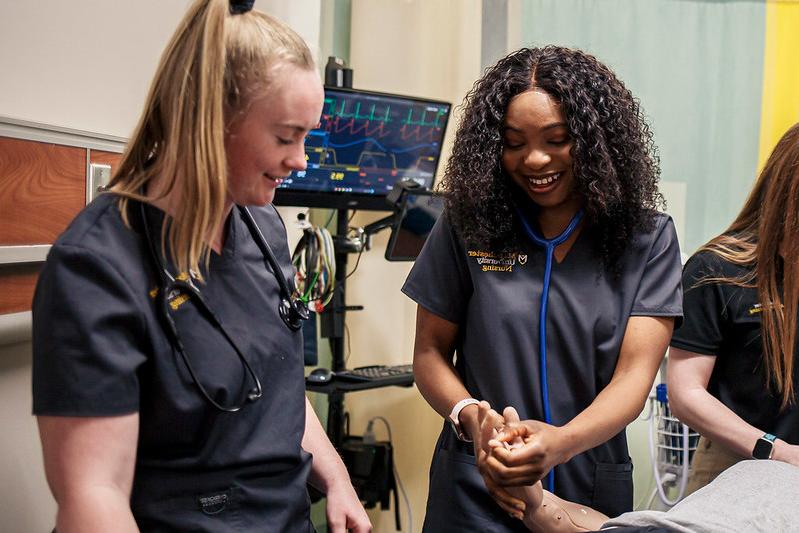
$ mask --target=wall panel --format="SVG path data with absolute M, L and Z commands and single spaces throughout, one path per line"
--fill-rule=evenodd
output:
M 0 310 L 0 314 L 15 313 L 31 310 L 32 298 L 38 274 L 42 264 L 23 264 L 21 265 L 0 265 Z
M 121 162 L 122 154 L 98 150 L 89 150 L 89 157 L 90 163 L 106 164 L 112 166 L 112 173 L 115 172 L 120 162 Z
M 10 138 L 0 136 L 0 245 L 51 244 L 85 204 L 86 149 Z

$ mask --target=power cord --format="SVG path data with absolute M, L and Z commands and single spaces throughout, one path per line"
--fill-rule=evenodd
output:
M 388 436 L 388 442 L 393 446 L 392 433 L 390 425 L 386 418 L 382 416 L 375 416 L 368 421 L 367 426 L 362 438 L 365 444 L 374 444 L 376 441 L 376 436 L 374 432 L 374 421 L 378 420 L 382 421 L 386 428 Z M 413 526 L 412 511 L 407 494 L 402 483 L 396 467 L 396 460 L 393 463 L 393 472 L 400 492 L 407 508 L 408 516 L 408 531 L 413 532 Z

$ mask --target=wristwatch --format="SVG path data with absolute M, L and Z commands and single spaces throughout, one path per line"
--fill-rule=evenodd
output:
M 768 433 L 766 433 L 757 440 L 752 452 L 752 457 L 755 459 L 771 459 L 773 453 L 774 443 L 777 437 Z
M 473 398 L 468 398 L 461 400 L 455 404 L 449 416 L 449 421 L 458 439 L 465 442 L 472 442 L 472 439 L 469 438 L 463 433 L 459 419 L 459 414 L 466 406 L 474 404 L 479 404 L 479 401 Z

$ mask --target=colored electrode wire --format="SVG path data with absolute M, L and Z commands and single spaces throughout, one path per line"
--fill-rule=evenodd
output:
M 332 299 L 335 287 L 335 260 L 333 239 L 327 228 L 310 225 L 303 230 L 303 234 L 292 255 L 292 263 L 296 270 L 295 282 L 301 300 L 305 302 L 318 313 L 322 312 Z
M 574 216 L 564 231 L 559 235 L 551 239 L 546 239 L 536 233 L 530 225 L 521 210 L 517 207 L 517 212 L 527 235 L 535 244 L 545 248 L 546 258 L 544 278 L 541 299 L 539 318 L 539 358 L 542 401 L 544 412 L 544 421 L 548 424 L 552 424 L 549 399 L 547 368 L 546 329 L 547 306 L 553 258 L 555 248 L 566 241 L 572 234 L 583 217 L 583 211 L 579 210 Z M 554 466 L 547 475 L 547 489 L 554 494 Z

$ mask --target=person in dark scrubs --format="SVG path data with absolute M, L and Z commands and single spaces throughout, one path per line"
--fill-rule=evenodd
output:
M 636 99 L 606 66 L 582 51 L 558 47 L 519 49 L 488 69 L 466 97 L 463 116 L 442 184 L 446 206 L 402 290 L 418 304 L 414 366 L 415 382 L 430 405 L 447 420 L 435 447 L 424 531 L 525 531 L 519 518 L 525 505 L 502 487 L 544 481 L 544 487 L 559 496 L 614 516 L 633 509 L 632 469 L 624 429 L 641 412 L 681 309 L 679 246 L 671 218 L 656 211 L 662 200 L 657 190 L 659 171 L 652 135 Z M 511 455 L 487 448 L 477 433 L 477 400 L 516 408 L 535 435 Z
M 796 343 L 799 318 L 799 229 L 796 224 L 799 213 L 799 123 L 785 133 L 772 152 L 739 215 L 726 231 L 703 246 L 688 261 L 683 272 L 685 323 L 672 337 L 668 366 L 669 403 L 675 416 L 701 434 L 693 461 L 687 489 L 689 493 L 707 484 L 730 465 L 749 458 L 781 461 L 799 466 L 799 406 L 796 401 L 799 387 L 799 352 Z
M 305 398 L 300 328 L 303 310 L 292 294 L 293 274 L 283 223 L 271 202 L 278 184 L 292 171 L 305 169 L 304 136 L 318 123 L 323 101 L 322 87 L 308 47 L 294 31 L 270 16 L 251 10 L 253 2 L 195 0 L 163 54 L 143 114 L 108 190 L 85 208 L 53 245 L 39 279 L 33 304 L 33 409 L 38 418 L 47 478 L 58 505 L 56 524 L 59 533 L 74 531 L 312 531 L 307 483 L 326 493 L 328 530 L 366 532 L 372 529 L 342 463 Z

